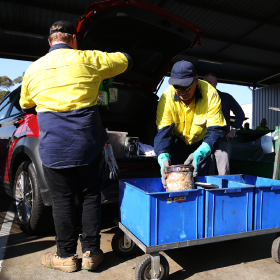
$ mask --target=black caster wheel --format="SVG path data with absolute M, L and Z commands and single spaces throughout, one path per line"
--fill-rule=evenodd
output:
M 131 240 L 130 242 L 131 243 L 126 246 L 124 246 L 124 234 L 119 228 L 118 230 L 113 237 L 111 244 L 113 251 L 118 255 L 122 257 L 124 257 L 129 256 L 134 254 L 137 247 L 135 243 Z
M 273 258 L 275 262 L 280 263 L 280 237 L 277 233 L 277 235 L 274 241 L 273 242 L 271 252 L 272 258 Z
M 147 254 L 143 256 L 137 264 L 135 270 L 135 279 L 138 280 L 148 280 L 152 279 L 151 270 L 151 255 Z M 164 280 L 168 279 L 169 273 L 169 266 L 168 262 L 164 256 L 160 255 L 160 272 L 157 278 L 155 279 Z

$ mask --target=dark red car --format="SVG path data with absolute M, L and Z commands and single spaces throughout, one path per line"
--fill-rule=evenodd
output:
M 133 70 L 118 76 L 114 81 L 114 85 L 118 90 L 118 102 L 107 106 L 99 106 L 104 128 L 114 131 L 123 131 L 128 132 L 130 136 L 137 136 L 142 143 L 153 145 L 153 140 L 156 133 L 155 119 L 157 102 L 158 98 L 156 94 L 157 86 L 172 64 L 172 59 L 178 54 L 198 44 L 202 31 L 191 23 L 172 14 L 167 11 L 142 1 L 121 1 L 114 0 L 95 3 L 88 7 L 87 12 L 78 19 L 77 26 L 79 41 L 79 49 L 95 49 L 108 52 L 120 51 L 128 53 L 133 58 L 134 64 Z M 22 113 L 19 103 L 20 95 L 20 87 L 4 98 L 0 105 L 0 184 L 14 199 L 18 221 L 22 230 L 30 234 L 37 234 L 47 231 L 53 227 L 51 208 L 52 203 L 48 186 L 45 180 L 38 149 L 39 139 L 39 129 L 36 115 Z M 124 158 L 117 159 L 121 172 L 121 178 L 134 177 L 151 177 L 160 176 L 158 163 L 156 158 Z M 103 183 L 102 194 L 102 203 L 118 201 L 118 182 L 105 179 Z

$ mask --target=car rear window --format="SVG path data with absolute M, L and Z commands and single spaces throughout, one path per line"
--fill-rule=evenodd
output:
M 8 110 L 10 106 L 11 103 L 9 98 L 6 98 L 0 105 L 0 120 L 5 118 Z

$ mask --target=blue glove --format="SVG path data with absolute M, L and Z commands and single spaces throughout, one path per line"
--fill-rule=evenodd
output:
M 205 142 L 203 142 L 197 149 L 193 154 L 194 160 L 194 166 L 198 171 L 199 162 L 204 159 L 211 154 L 211 147 Z
M 166 181 L 167 177 L 165 173 L 164 172 L 164 168 L 170 166 L 171 159 L 169 154 L 167 153 L 161 153 L 158 157 L 158 162 L 161 168 L 162 182 L 162 183 L 165 189 L 167 186 L 167 185 Z

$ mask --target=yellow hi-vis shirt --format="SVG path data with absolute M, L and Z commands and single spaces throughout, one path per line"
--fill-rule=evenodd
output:
M 57 112 L 63 112 L 90 107 L 97 104 L 99 86 L 102 80 L 116 76 L 120 74 L 126 70 L 128 66 L 128 61 L 125 55 L 121 53 L 109 53 L 98 51 L 84 51 L 69 49 L 57 49 L 50 52 L 30 65 L 26 72 L 22 83 L 20 104 L 23 109 L 29 109 L 37 105 L 36 112 L 44 112 L 48 111 Z
M 157 117 L 156 122 L 158 130 L 168 126 L 172 126 L 173 131 L 176 136 L 181 138 L 188 146 L 204 138 L 206 132 L 206 128 L 217 126 L 226 126 L 226 122 L 221 109 L 221 101 L 216 89 L 206 82 L 198 79 L 198 84 L 197 86 L 201 94 L 201 98 L 195 97 L 187 107 L 178 97 L 173 86 L 169 86 L 162 95 L 158 104 L 157 111 Z

